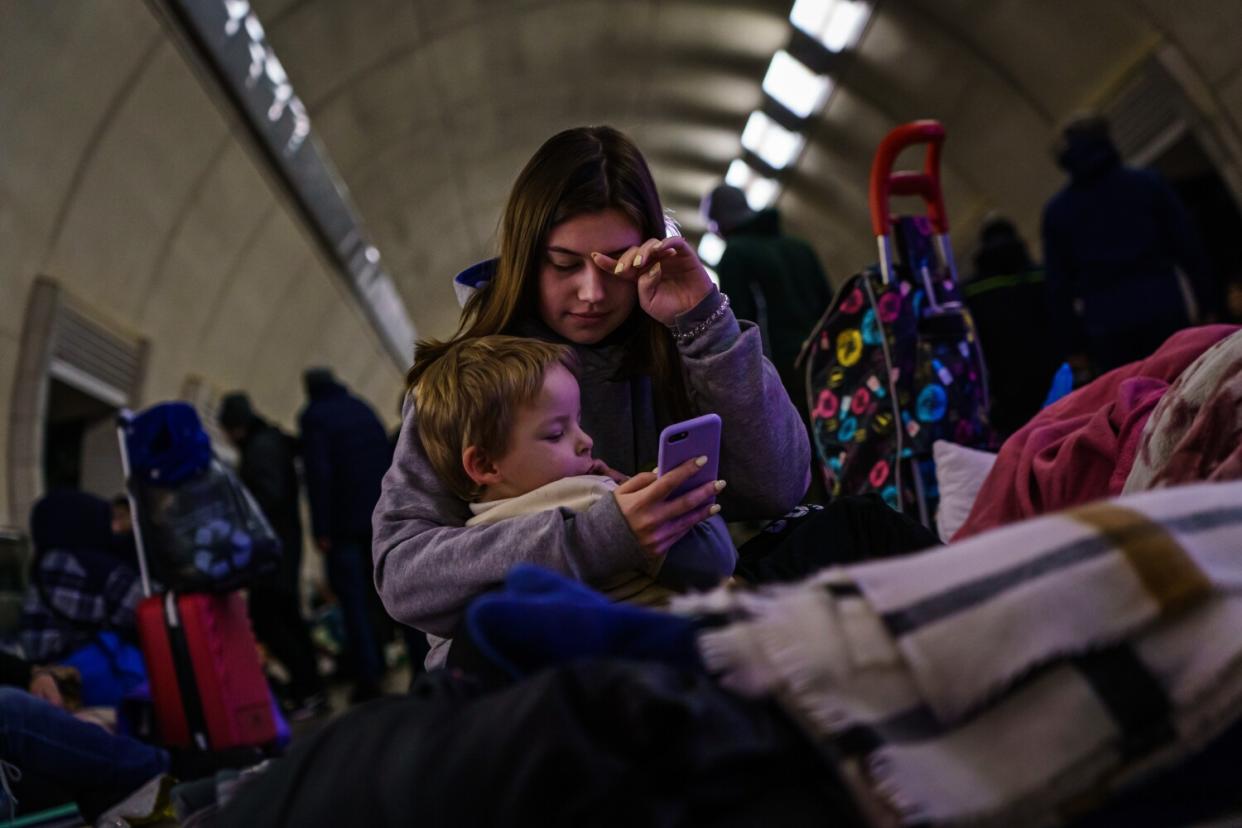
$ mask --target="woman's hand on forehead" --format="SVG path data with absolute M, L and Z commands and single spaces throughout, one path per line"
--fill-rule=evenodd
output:
M 591 258 L 599 268 L 610 271 L 620 278 L 637 283 L 640 305 L 646 313 L 667 326 L 672 326 L 677 316 L 693 308 L 713 290 L 713 284 L 693 249 L 685 239 L 678 235 L 664 239 L 650 239 L 642 244 L 630 248 L 616 258 L 600 252 L 591 253 Z

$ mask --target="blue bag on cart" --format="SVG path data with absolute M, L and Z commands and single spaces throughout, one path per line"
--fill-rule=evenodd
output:
M 139 506 L 136 518 L 140 520 L 154 578 L 178 592 L 230 592 L 274 572 L 279 563 L 280 543 L 259 506 L 231 469 L 212 456 L 210 442 L 194 409 L 184 402 L 160 403 L 122 423 L 131 466 L 130 484 Z

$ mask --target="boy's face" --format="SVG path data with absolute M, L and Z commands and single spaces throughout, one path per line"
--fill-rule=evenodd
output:
M 519 408 L 505 454 L 493 464 L 500 481 L 486 485 L 484 500 L 491 500 L 524 494 L 546 484 L 566 477 L 593 473 L 594 463 L 591 454 L 594 442 L 579 425 L 580 399 L 578 382 L 571 372 L 557 363 L 547 370 L 540 394 L 532 404 Z

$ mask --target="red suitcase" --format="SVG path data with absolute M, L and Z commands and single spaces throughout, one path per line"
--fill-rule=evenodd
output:
M 144 598 L 138 609 L 139 638 L 146 663 L 161 741 L 167 745 L 215 750 L 272 743 L 277 734 L 267 688 L 244 600 L 239 592 L 220 595 L 198 593 L 175 596 L 171 593 Z

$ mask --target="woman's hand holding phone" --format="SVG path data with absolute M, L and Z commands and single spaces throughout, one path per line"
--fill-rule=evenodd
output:
M 698 523 L 719 512 L 720 507 L 712 501 L 725 485 L 723 480 L 709 481 L 675 497 L 669 497 L 681 486 L 695 475 L 707 462 L 705 457 L 690 459 L 660 477 L 650 471 L 636 474 L 617 488 L 613 493 L 619 508 L 646 555 L 652 558 L 659 558 Z

